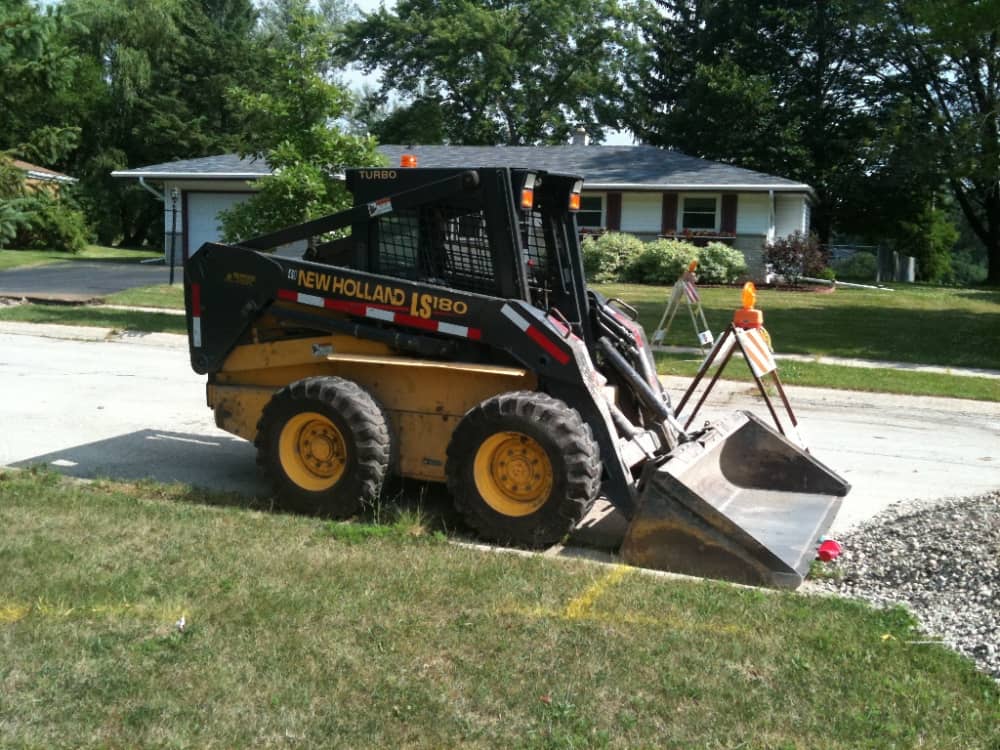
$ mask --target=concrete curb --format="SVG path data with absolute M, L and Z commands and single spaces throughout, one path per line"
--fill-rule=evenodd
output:
M 187 337 L 179 334 L 140 332 L 140 331 L 119 331 L 111 328 L 31 323 L 8 321 L 0 321 L 0 334 L 22 335 L 64 340 L 121 343 L 137 343 L 165 348 L 188 349 Z

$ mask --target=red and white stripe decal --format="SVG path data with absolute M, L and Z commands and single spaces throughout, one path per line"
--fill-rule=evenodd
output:
M 736 332 L 742 348 L 746 355 L 752 370 L 756 376 L 760 377 L 776 369 L 777 365 L 771 352 L 763 337 L 757 329 L 737 329 Z
M 331 299 L 283 289 L 278 289 L 278 299 L 331 310 L 434 332 L 480 341 L 482 334 L 481 329 L 430 319 L 426 319 L 398 312 L 399 308 L 382 307 L 360 302 Z
M 200 284 L 191 284 L 191 302 L 192 324 L 192 346 L 195 348 L 200 348 L 202 344 L 201 319 Z
M 506 317 L 558 362 L 562 365 L 567 364 L 570 359 L 570 355 L 560 348 L 513 308 L 505 304 L 501 309 L 502 314 Z
M 691 303 L 698 303 L 700 300 L 700 296 L 694 283 L 690 281 L 684 281 L 684 291 Z

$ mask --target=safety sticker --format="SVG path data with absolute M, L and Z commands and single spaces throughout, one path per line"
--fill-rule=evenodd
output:
M 392 212 L 393 209 L 391 199 L 387 198 L 383 198 L 373 202 L 367 203 L 370 217 L 377 217 Z

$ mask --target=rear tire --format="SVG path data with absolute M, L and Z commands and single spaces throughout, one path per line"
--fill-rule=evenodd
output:
M 318 514 L 334 518 L 346 518 L 358 512 L 363 505 L 374 503 L 380 494 L 390 466 L 391 442 L 386 416 L 371 395 L 357 384 L 339 377 L 311 377 L 294 382 L 278 391 L 264 408 L 257 429 L 257 461 L 270 476 L 280 505 L 287 509 Z
M 551 545 L 564 537 L 586 513 L 598 493 L 602 468 L 597 444 L 578 412 L 559 400 L 539 392 L 513 392 L 492 397 L 470 410 L 455 429 L 447 450 L 446 477 L 456 507 L 468 523 L 484 537 L 502 543 L 514 543 L 534 547 Z

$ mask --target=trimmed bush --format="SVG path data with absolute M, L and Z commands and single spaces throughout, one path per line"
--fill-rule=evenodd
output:
M 697 271 L 698 282 L 705 283 L 725 284 L 734 282 L 748 271 L 743 253 L 721 242 L 712 242 L 697 251 L 699 263 Z
M 636 237 L 630 234 L 615 232 L 609 232 L 596 237 L 586 236 L 581 245 L 585 275 L 588 281 L 599 283 L 621 281 L 624 273 L 633 260 L 648 246 Z
M 646 284 L 673 284 L 686 269 L 690 262 L 698 258 L 699 248 L 689 243 L 675 240 L 660 239 L 645 245 L 643 250 L 628 266 L 625 273 L 626 280 Z

